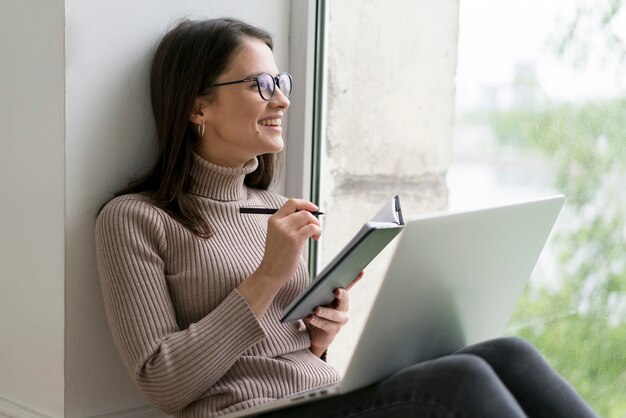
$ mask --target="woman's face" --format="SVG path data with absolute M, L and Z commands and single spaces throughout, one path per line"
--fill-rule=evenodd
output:
M 239 167 L 258 155 L 269 153 L 276 153 L 282 150 L 284 145 L 281 124 L 283 115 L 290 103 L 277 86 L 270 101 L 265 101 L 260 96 L 255 81 L 217 87 L 211 101 L 198 99 L 195 106 L 201 110 L 195 110 L 190 120 L 196 124 L 204 122 L 205 132 L 197 150 L 207 160 L 223 166 Z M 215 84 L 244 79 L 265 73 L 275 76 L 279 73 L 271 50 L 262 40 L 248 37 L 242 46 L 234 55 L 226 71 L 218 77 Z

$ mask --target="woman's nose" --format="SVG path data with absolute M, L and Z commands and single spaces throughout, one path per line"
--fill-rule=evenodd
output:
M 275 91 L 271 99 L 270 98 L 270 102 L 273 107 L 277 107 L 281 108 L 286 109 L 288 108 L 290 104 L 290 100 L 286 97 L 280 88 L 276 87 Z

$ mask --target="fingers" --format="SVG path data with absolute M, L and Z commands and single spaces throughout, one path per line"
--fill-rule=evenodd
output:
M 322 225 L 321 224 L 320 220 L 309 212 L 307 211 L 298 211 L 286 216 L 282 218 L 284 221 L 289 223 L 296 227 L 301 227 L 309 224 L 313 224 L 318 226 Z
M 308 327 L 311 338 L 311 347 L 320 347 L 325 348 L 329 346 L 341 329 L 348 321 L 347 306 L 348 302 L 347 291 L 337 288 L 335 301 L 333 305 L 337 304 L 341 308 L 346 310 L 341 310 L 336 307 L 316 307 L 313 314 L 307 317 L 303 320 Z
M 301 241 L 311 238 L 318 240 L 321 235 L 321 225 L 320 220 L 309 212 L 309 210 L 314 210 L 318 207 L 307 201 L 298 201 L 291 199 L 286 203 L 267 221 L 271 224 L 278 228 L 287 231 L 291 231 L 295 234 L 294 237 Z M 297 209 L 299 208 L 308 208 L 306 209 Z
M 316 211 L 319 209 L 316 205 L 311 202 L 305 200 L 299 199 L 288 199 L 282 207 L 277 211 L 275 215 L 283 216 L 287 216 L 295 212 L 302 211 Z
M 310 238 L 314 238 L 312 239 L 317 240 L 320 238 L 322 230 L 320 229 L 322 228 L 317 225 L 311 224 L 308 224 L 298 230 L 299 237 L 302 241 L 303 240 Z
M 345 289 L 347 291 L 351 289 L 364 275 L 364 273 L 362 270 L 357 276 Z
M 284 234 L 288 235 L 293 234 L 293 238 L 295 238 L 299 241 L 303 241 L 311 237 L 318 239 L 321 235 L 321 224 L 319 220 L 307 211 L 299 211 L 286 216 L 282 216 L 277 213 L 268 220 L 269 225 L 273 228 L 284 231 Z
M 332 304 L 336 310 L 341 311 L 347 311 L 349 306 L 349 295 L 347 290 L 343 289 L 336 289 L 334 293 L 335 295 L 335 300 Z
M 306 323 L 330 333 L 335 334 L 348 322 L 348 317 L 347 312 L 329 308 L 317 307 L 314 312 L 314 314 L 304 319 Z
M 285 282 L 292 278 L 302 254 L 302 250 L 305 243 L 309 238 L 319 239 L 322 231 L 319 219 L 312 215 L 308 210 L 317 210 L 317 206 L 304 200 L 290 199 L 273 215 L 269 218 L 266 239 L 264 256 L 257 270 L 261 274 L 270 277 L 274 277 L 276 281 Z
M 312 315 L 308 316 L 305 320 L 306 323 L 329 332 L 331 331 L 336 332 L 344 325 L 348 322 L 349 293 L 344 289 L 335 289 L 335 301 L 328 307 L 316 307 Z
M 309 317 L 305 318 L 304 322 L 327 333 L 334 336 L 340 331 L 342 324 L 341 324 L 318 317 L 314 315 Z

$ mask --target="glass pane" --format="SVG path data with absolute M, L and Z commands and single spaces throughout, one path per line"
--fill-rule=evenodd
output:
M 619 1 L 503 1 L 475 0 L 461 3 L 455 126 L 453 140 L 453 161 L 447 176 L 451 209 L 489 205 L 559 192 L 566 195 L 567 203 L 509 326 L 508 333 L 521 336 L 533 342 L 559 372 L 565 376 L 602 417 L 626 417 L 626 187 L 626 9 Z
M 320 207 L 326 212 L 318 262 L 323 267 L 384 202 L 399 193 L 406 214 L 446 209 L 479 207 L 563 193 L 568 201 L 520 301 L 506 333 L 524 337 L 536 345 L 555 368 L 567 378 L 602 417 L 626 417 L 626 191 L 626 4 L 607 0 L 562 0 L 546 1 L 478 0 L 456 2 L 406 1 L 365 2 L 346 0 L 327 2 L 324 133 L 322 138 Z M 359 283 L 351 292 L 351 321 L 329 353 L 329 360 L 342 371 L 392 250 L 388 249 L 366 272 L 367 287 Z

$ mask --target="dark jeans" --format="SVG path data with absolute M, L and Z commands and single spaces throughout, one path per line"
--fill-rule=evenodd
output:
M 317 418 L 334 417 L 430 417 L 434 418 L 445 417 L 543 417 L 556 418 L 597 417 L 569 384 L 552 369 L 533 346 L 520 338 L 501 338 L 466 347 L 451 355 L 411 366 L 374 385 L 340 396 L 332 397 L 263 415 L 263 417 L 313 417 Z

